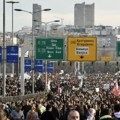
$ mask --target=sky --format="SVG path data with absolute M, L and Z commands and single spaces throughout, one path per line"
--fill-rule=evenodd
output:
M 90 4 L 95 3 L 95 25 L 100 25 L 111 26 L 115 27 L 120 26 L 120 0 L 12 0 L 15 1 L 19 1 L 19 3 L 15 4 L 14 5 L 14 9 L 23 9 L 32 12 L 32 5 L 34 4 L 38 4 L 42 6 L 42 9 L 49 8 L 53 9 L 51 11 L 43 12 L 42 15 L 42 21 L 47 22 L 52 21 L 50 20 L 61 19 L 59 20 L 63 19 L 63 25 L 74 25 L 74 6 L 76 3 L 80 3 L 85 2 L 85 4 Z M 21 29 L 22 27 L 27 26 L 31 27 L 32 25 L 32 15 L 24 12 L 18 12 L 14 11 L 14 31 L 22 30 Z M 11 32 L 12 30 L 12 5 L 7 3 L 6 3 L 5 8 L 5 17 L 6 15 L 5 22 L 6 20 L 5 28 L 6 32 Z M 0 0 L 0 32 L 4 31 L 3 30 L 3 1 L 5 0 Z M 6 0 L 6 2 L 9 1 L 10 0 Z

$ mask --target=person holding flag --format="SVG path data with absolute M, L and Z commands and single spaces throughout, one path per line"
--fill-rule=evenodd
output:
M 115 80 L 114 85 L 112 92 L 115 96 L 120 96 L 120 92 L 118 84 L 118 82 L 119 81 Z

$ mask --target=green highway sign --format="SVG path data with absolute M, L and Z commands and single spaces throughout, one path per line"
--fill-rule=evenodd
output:
M 55 60 L 61 60 L 59 59 L 63 60 L 64 58 L 64 39 L 60 38 L 36 38 L 36 44 L 35 48 L 36 46 L 35 55 L 36 59 L 40 59 Z
M 116 56 L 119 57 L 120 57 L 120 41 L 117 41 L 116 46 Z

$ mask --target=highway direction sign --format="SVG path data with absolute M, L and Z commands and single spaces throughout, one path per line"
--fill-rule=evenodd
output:
M 64 40 L 61 38 L 36 38 L 36 51 L 35 55 L 36 59 L 40 59 L 51 60 L 61 60 L 59 59 L 63 60 L 64 58 Z
M 68 60 L 73 61 L 96 61 L 97 57 L 97 41 L 96 37 L 68 37 Z
M 116 44 L 116 56 L 119 57 L 120 57 L 120 41 L 117 41 Z

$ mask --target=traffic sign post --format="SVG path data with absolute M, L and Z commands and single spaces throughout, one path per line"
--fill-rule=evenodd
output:
M 47 91 L 47 71 L 48 73 L 47 69 L 48 71 L 47 66 L 47 60 L 63 60 L 64 58 L 64 39 L 62 38 L 47 38 L 47 35 L 46 38 L 36 38 L 36 44 L 35 48 L 36 46 L 35 51 L 36 51 L 35 54 L 35 58 L 38 59 L 45 60 L 45 67 L 46 65 L 45 70 L 45 79 L 46 77 L 45 82 L 45 88 Z
M 64 58 L 64 40 L 61 38 L 36 38 L 36 51 L 35 55 L 36 59 L 53 60 L 63 60 Z
M 35 66 L 35 71 L 38 72 L 43 72 L 44 71 L 43 68 L 43 61 L 41 60 L 35 60 L 35 64 L 34 68 Z
M 45 68 L 46 66 L 44 62 L 43 64 L 43 60 L 35 60 L 35 71 L 38 72 L 45 72 Z M 52 63 L 48 63 L 47 66 L 47 72 L 51 72 L 50 73 L 54 72 L 54 64 Z
M 20 79 L 21 83 L 21 95 L 24 95 L 25 91 L 24 88 L 25 90 L 24 85 L 24 59 L 25 61 L 24 56 L 27 51 L 33 50 L 33 48 L 29 47 L 21 47 L 21 81 Z
M 68 37 L 68 60 L 73 61 L 96 61 L 97 59 L 97 41 L 96 37 Z
M 52 63 L 48 63 L 47 66 L 47 72 L 49 73 L 53 73 L 54 71 L 54 64 Z M 45 70 L 45 63 L 44 65 L 44 72 Z
M 25 69 L 24 67 L 25 72 L 30 72 L 32 69 L 31 70 L 32 66 L 31 65 L 32 61 L 29 59 L 25 59 L 25 67 L 24 65 Z
M 2 47 L 0 45 L 0 63 L 2 63 Z

